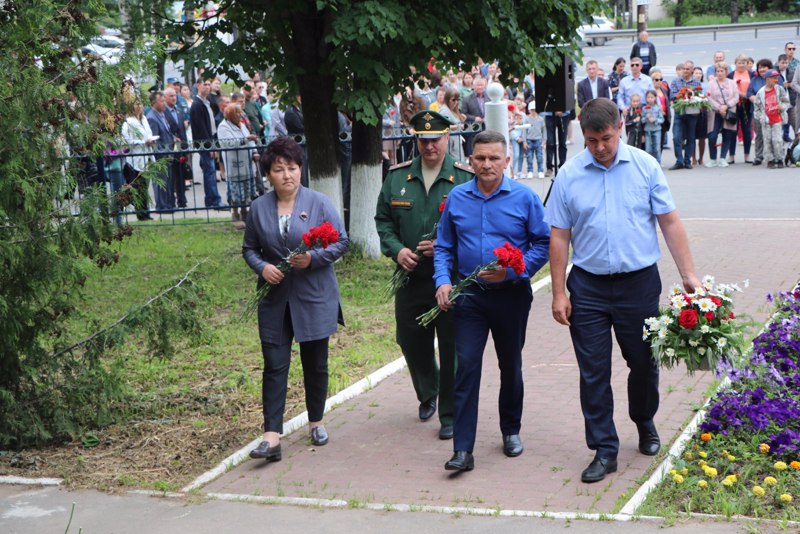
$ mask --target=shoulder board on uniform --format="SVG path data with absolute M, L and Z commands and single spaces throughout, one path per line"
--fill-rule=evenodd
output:
M 413 160 L 407 160 L 407 161 L 400 163 L 394 165 L 389 168 L 390 171 L 400 168 L 402 168 L 411 165 L 413 162 Z
M 454 163 L 454 167 L 458 168 L 458 169 L 466 171 L 470 173 L 475 174 L 475 172 L 471 167 L 470 165 L 460 162 L 458 162 L 458 161 Z

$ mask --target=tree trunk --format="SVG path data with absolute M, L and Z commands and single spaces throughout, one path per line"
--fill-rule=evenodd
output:
M 675 20 L 674 23 L 676 27 L 680 27 L 683 23 L 684 0 L 676 0 Z
M 380 124 L 374 126 L 354 121 L 353 126 L 352 161 L 350 213 L 350 241 L 363 249 L 365 255 L 370 258 L 378 258 L 380 254 L 380 241 L 376 230 L 374 218 L 377 200 L 382 186 L 382 170 L 383 160 L 381 152 L 382 131 Z
M 319 44 L 324 42 L 324 22 L 317 18 L 299 16 L 292 21 L 293 39 L 303 73 L 298 78 L 302 105 L 310 186 L 313 189 L 326 195 L 333 203 L 344 220 L 341 188 L 341 177 L 336 147 L 339 139 L 337 112 L 333 102 L 335 87 L 335 79 L 331 74 L 323 74 L 328 59 L 326 49 Z
M 731 3 L 731 23 L 738 23 L 739 21 L 739 10 L 738 1 L 736 0 L 732 0 Z

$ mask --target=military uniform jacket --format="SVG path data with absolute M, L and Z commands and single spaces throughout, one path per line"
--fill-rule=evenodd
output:
M 375 221 L 381 244 L 382 253 L 396 261 L 399 252 L 404 246 L 414 251 L 424 235 L 431 232 L 440 217 L 440 206 L 446 199 L 448 194 L 455 186 L 470 181 L 474 176 L 470 167 L 457 161 L 447 153 L 439 174 L 432 185 L 429 192 L 426 192 L 421 167 L 421 158 L 417 157 L 408 162 L 394 166 L 386 177 L 377 203 Z M 412 274 L 415 277 L 433 278 L 433 262 L 431 257 L 424 257 Z

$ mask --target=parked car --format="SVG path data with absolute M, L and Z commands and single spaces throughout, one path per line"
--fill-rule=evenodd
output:
M 101 57 L 106 63 L 115 64 L 119 62 L 124 53 L 124 49 L 125 43 L 123 39 L 112 35 L 101 35 L 92 38 L 89 44 L 83 46 L 80 50 L 81 54 L 86 55 L 91 54 L 95 54 Z
M 591 17 L 593 19 L 580 26 L 577 31 L 580 38 L 581 43 L 586 45 L 599 46 L 604 45 L 607 41 L 612 39 L 610 37 L 600 36 L 595 37 L 589 36 L 587 38 L 587 32 L 600 31 L 611 31 L 615 29 L 614 23 L 605 17 L 595 15 Z

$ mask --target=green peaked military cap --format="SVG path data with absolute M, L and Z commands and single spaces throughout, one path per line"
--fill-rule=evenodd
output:
M 430 110 L 423 110 L 411 117 L 410 124 L 413 129 L 416 136 L 420 138 L 438 138 L 450 131 L 451 121 L 437 112 Z

